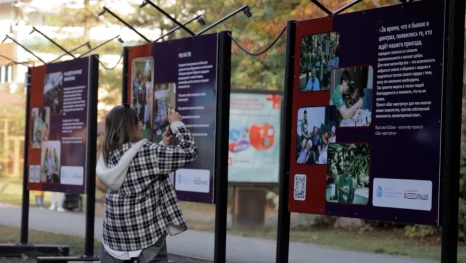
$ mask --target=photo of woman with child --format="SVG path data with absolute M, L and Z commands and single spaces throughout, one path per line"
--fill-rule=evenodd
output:
M 33 108 L 31 114 L 32 129 L 31 140 L 31 148 L 40 149 L 43 141 L 47 141 L 49 138 L 49 132 L 50 114 L 50 110 L 47 106 L 43 108 Z
M 372 99 L 371 101 L 373 76 L 372 67 L 359 67 L 335 69 L 332 71 L 331 84 L 331 90 L 330 105 L 332 105 L 339 111 L 339 126 L 344 127 L 369 126 L 371 122 Z
M 60 183 L 60 141 L 47 141 L 43 143 L 42 151 L 41 174 L 41 182 L 52 183 Z

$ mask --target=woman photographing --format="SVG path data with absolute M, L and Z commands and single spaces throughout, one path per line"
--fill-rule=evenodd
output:
M 180 114 L 172 110 L 168 109 L 167 117 L 170 125 L 163 134 L 163 142 L 156 144 L 142 138 L 142 126 L 136 112 L 130 106 L 125 104 L 112 109 L 107 116 L 105 122 L 105 133 L 102 144 L 102 154 L 97 162 L 96 172 L 99 179 L 108 188 L 105 201 L 105 215 L 103 225 L 103 245 L 101 263 L 113 262 L 118 263 L 137 259 L 139 263 L 154 262 L 168 262 L 166 242 L 166 236 L 179 234 L 187 229 L 175 192 L 169 178 L 168 174 L 192 162 L 197 156 L 198 151 L 193 137 L 181 120 Z

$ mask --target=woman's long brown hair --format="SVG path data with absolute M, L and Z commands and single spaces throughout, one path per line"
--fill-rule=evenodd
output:
M 132 141 L 135 136 L 138 129 L 138 119 L 137 114 L 129 105 L 126 104 L 114 107 L 107 115 L 105 121 L 105 132 L 102 144 L 102 153 L 104 158 L 105 164 L 108 164 L 109 157 L 111 152 L 120 148 L 126 143 Z

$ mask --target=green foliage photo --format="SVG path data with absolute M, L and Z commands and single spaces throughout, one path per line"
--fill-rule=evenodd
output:
M 345 160 L 347 157 L 350 161 L 350 166 L 349 173 L 354 176 L 358 177 L 358 178 L 367 176 L 369 173 L 370 158 L 369 151 L 369 144 L 330 144 L 328 149 L 329 153 L 329 160 L 330 170 L 329 174 L 336 176 L 343 173 L 342 167 Z

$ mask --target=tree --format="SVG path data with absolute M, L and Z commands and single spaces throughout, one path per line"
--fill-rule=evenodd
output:
M 205 34 L 226 30 L 231 31 L 234 38 L 247 50 L 256 52 L 266 47 L 276 38 L 286 25 L 287 20 L 313 18 L 327 15 L 309 0 L 290 0 L 286 1 L 274 0 L 264 2 L 257 0 L 250 1 L 242 0 L 216 1 L 194 0 L 180 0 L 176 1 L 158 0 L 153 0 L 154 3 L 176 18 L 179 22 L 184 22 L 198 14 L 202 14 L 207 23 L 210 24 L 232 11 L 246 4 L 250 6 L 253 16 L 249 18 L 242 14 L 238 14 L 209 31 Z M 252 88 L 281 90 L 284 82 L 285 38 L 283 35 L 269 51 L 257 57 L 247 55 L 234 44 L 232 48 L 232 88 Z M 89 0 L 84 0 L 84 8 L 79 9 L 62 6 L 60 13 L 55 16 L 49 16 L 47 20 L 48 24 L 62 27 L 77 24 L 84 24 L 84 34 L 88 34 L 90 28 L 100 23 L 95 14 L 100 11 L 100 1 L 96 1 L 90 4 Z M 144 27 L 158 29 L 164 33 L 177 25 L 168 19 L 155 9 L 149 6 L 140 9 L 135 1 L 128 17 L 122 16 L 128 22 L 138 28 Z M 390 5 L 395 0 L 373 0 L 371 1 L 364 1 L 352 7 L 348 12 Z M 321 2 L 329 9 L 333 11 L 338 9 L 350 2 L 323 0 Z M 102 48 L 97 52 L 119 54 L 121 47 L 115 42 Z M 180 29 L 164 39 L 167 40 L 190 36 L 184 30 Z M 198 32 L 203 27 L 195 22 L 187 26 L 194 32 Z M 110 16 L 105 16 L 110 24 L 121 24 Z M 69 46 L 76 46 L 80 44 L 71 40 L 66 41 Z M 101 83 L 107 83 L 110 79 L 106 80 L 104 76 Z M 109 87 L 118 83 L 112 83 Z
M 277 38 L 286 25 L 288 20 L 295 20 L 319 17 L 327 15 L 309 0 L 272 0 L 265 2 L 258 0 L 247 1 L 243 0 L 214 1 L 198 0 L 179 0 L 175 1 L 161 0 L 152 0 L 155 4 L 161 7 L 179 21 L 184 22 L 198 14 L 202 14 L 208 25 L 243 5 L 248 4 L 254 16 L 249 18 L 240 13 L 207 32 L 205 34 L 227 30 L 244 49 L 254 52 L 261 51 Z M 285 59 L 285 33 L 272 48 L 260 56 L 251 56 L 243 52 L 237 45 L 233 44 L 232 51 L 232 88 L 283 90 Z M 83 25 L 83 38 L 70 38 L 65 41 L 55 40 L 68 50 L 82 43 L 84 39 L 89 39 L 89 29 L 102 23 L 95 15 L 101 10 L 102 1 L 81 0 L 82 8 L 62 5 L 58 13 L 47 17 L 46 21 L 47 25 L 62 27 L 77 25 Z M 163 34 L 177 25 L 150 6 L 139 8 L 138 3 L 134 2 L 128 16 L 121 15 L 122 18 L 137 28 L 148 28 L 159 29 Z M 116 69 L 109 72 L 101 67 L 99 87 L 105 90 L 99 100 L 104 103 L 117 104 L 121 96 L 121 69 Z M 361 2 L 345 12 L 368 9 L 392 4 L 395 0 L 373 0 Z M 121 54 L 123 48 L 115 40 L 92 53 L 111 54 Z M 32 50 L 60 54 L 62 51 L 48 43 L 44 45 L 29 46 Z M 322 0 L 323 4 L 332 11 L 337 10 L 349 2 Z M 169 40 L 189 36 L 184 30 L 180 29 L 163 40 Z M 106 14 L 105 19 L 109 24 L 122 26 L 120 22 Z M 196 33 L 204 27 L 194 22 L 187 26 Z M 97 41 L 90 41 L 93 46 L 97 45 Z
M 66 34 L 64 28 L 79 25 L 83 27 L 83 35 L 80 37 L 70 35 L 66 40 L 52 39 L 67 50 L 70 50 L 82 44 L 89 39 L 90 31 L 92 27 L 100 25 L 102 23 L 96 15 L 101 10 L 100 5 L 104 1 L 94 1 L 84 0 L 80 2 L 83 4 L 82 8 L 77 8 L 73 6 L 62 4 L 59 9 L 60 11 L 55 14 L 47 16 L 45 21 L 48 26 L 55 26 L 60 28 L 58 33 Z M 119 104 L 121 100 L 121 86 L 122 72 L 121 68 L 117 68 L 109 70 L 105 69 L 116 65 L 106 65 L 102 62 L 99 68 L 99 88 L 102 92 L 99 92 L 99 102 L 106 105 L 112 105 Z M 34 52 L 44 52 L 58 55 L 57 57 L 64 52 L 45 39 L 38 44 L 34 45 L 25 45 Z M 105 54 L 122 55 L 122 45 L 116 41 L 113 41 L 88 54 Z M 98 46 L 101 42 L 91 40 L 90 43 L 92 47 Z M 99 120 L 107 113 L 102 109 L 99 113 Z M 82 53 L 87 50 L 83 47 L 73 53 Z M 119 21 L 111 21 L 116 24 Z M 123 63 L 121 59 L 119 63 Z
M 24 107 L 17 105 L 8 105 L 4 104 L 0 106 L 0 131 L 1 129 L 0 138 L 0 164 L 10 162 L 13 158 L 17 158 L 20 156 L 16 156 L 8 149 L 10 149 L 8 137 L 11 136 L 17 136 L 24 135 L 25 116 L 25 112 Z M 21 104 L 25 106 L 25 99 L 23 95 L 21 98 Z

